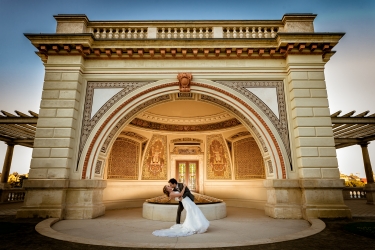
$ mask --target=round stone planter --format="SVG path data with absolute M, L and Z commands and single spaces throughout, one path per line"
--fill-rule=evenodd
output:
M 145 202 L 143 205 L 142 216 L 147 219 L 161 221 L 168 221 L 172 222 L 176 220 L 178 204 L 157 204 Z M 218 203 L 208 204 L 203 204 L 197 205 L 205 216 L 208 221 L 221 219 L 227 217 L 226 207 L 226 203 L 222 202 Z M 184 209 L 181 215 L 181 223 L 185 219 L 186 215 L 186 210 Z

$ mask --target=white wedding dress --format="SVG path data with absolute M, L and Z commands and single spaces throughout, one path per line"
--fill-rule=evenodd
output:
M 157 230 L 152 233 L 156 236 L 167 237 L 182 237 L 206 232 L 209 226 L 209 221 L 205 217 L 197 205 L 188 197 L 187 197 L 182 200 L 183 205 L 186 212 L 186 218 L 183 224 L 174 224 L 171 228 L 167 229 Z

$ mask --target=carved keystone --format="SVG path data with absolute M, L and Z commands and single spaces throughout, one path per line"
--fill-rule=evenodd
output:
M 192 79 L 192 74 L 188 73 L 180 73 L 177 75 L 178 81 L 179 79 L 179 84 L 180 92 L 190 92 L 190 83 Z

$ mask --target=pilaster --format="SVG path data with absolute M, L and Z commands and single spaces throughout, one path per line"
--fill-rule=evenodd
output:
M 343 183 L 339 178 L 339 172 L 331 121 L 324 75 L 324 63 L 321 56 L 317 55 L 288 55 L 287 60 L 287 91 L 290 103 L 290 119 L 292 151 L 295 152 L 294 159 L 294 164 L 298 170 L 300 181 L 302 213 L 304 217 L 350 217 L 350 210 L 344 205 L 342 193 Z
M 82 56 L 50 56 L 45 66 L 45 76 L 42 97 L 39 114 L 29 175 L 25 204 L 18 213 L 18 217 L 30 217 L 31 215 L 41 217 L 57 217 L 62 218 L 65 207 L 65 199 L 67 187 L 65 184 L 61 186 L 48 190 L 41 189 L 40 186 L 49 186 L 51 181 L 63 182 L 69 179 L 70 173 L 75 166 L 75 159 L 78 148 L 79 140 L 76 132 L 79 125 L 78 114 L 82 105 L 80 104 L 82 87 L 82 76 L 81 76 L 83 60 Z M 52 203 L 54 209 L 50 209 Z

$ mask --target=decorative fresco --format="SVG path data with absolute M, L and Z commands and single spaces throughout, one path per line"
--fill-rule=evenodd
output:
M 245 138 L 240 140 L 233 143 L 234 147 L 234 159 L 235 175 L 235 179 L 240 180 L 246 179 L 265 178 L 264 162 L 259 148 L 257 144 L 253 138 Z
M 237 126 L 241 124 L 236 118 L 231 119 L 224 121 L 216 123 L 205 124 L 189 125 L 167 124 L 153 122 L 144 120 L 137 118 L 136 118 L 131 121 L 131 125 L 143 128 L 150 129 L 158 130 L 171 131 L 205 131 L 221 129 Z
M 108 163 L 108 172 L 107 179 L 119 179 L 136 180 L 138 179 L 139 161 L 139 153 L 140 145 L 138 142 L 125 138 L 117 138 L 112 147 L 111 152 Z
M 142 169 L 142 180 L 166 180 L 167 178 L 167 137 L 162 135 L 153 135 L 145 153 L 144 161 Z
M 207 179 L 213 180 L 224 179 L 231 179 L 231 168 L 230 159 L 227 148 L 226 149 L 226 144 L 224 140 L 220 134 L 212 135 L 207 136 Z

